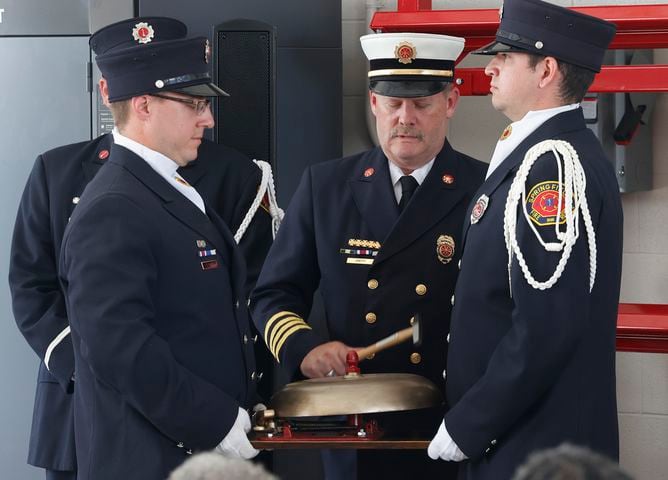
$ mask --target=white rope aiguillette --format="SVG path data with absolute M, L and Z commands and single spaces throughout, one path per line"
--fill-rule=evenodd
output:
M 253 161 L 260 169 L 262 174 L 260 186 L 256 195 L 249 209 L 234 236 L 235 240 L 238 244 L 245 233 L 262 201 L 263 197 L 267 193 L 269 204 L 269 212 L 272 219 L 272 236 L 274 239 L 284 216 L 284 212 L 277 204 L 274 181 L 270 164 L 268 162 L 254 159 Z
M 570 143 L 559 140 L 545 140 L 533 146 L 526 154 L 511 185 L 505 206 L 504 221 L 504 235 L 508 256 L 508 265 L 509 285 L 511 289 L 511 270 L 513 255 L 515 255 L 527 282 L 535 289 L 546 290 L 555 285 L 563 272 L 573 247 L 579 236 L 579 220 L 581 211 L 589 244 L 590 267 L 589 284 L 591 292 L 595 282 L 597 264 L 596 259 L 597 251 L 596 240 L 586 197 L 586 177 L 577 153 Z M 558 170 L 558 193 L 557 218 L 555 218 L 555 232 L 558 242 L 544 242 L 525 209 L 526 201 L 525 184 L 532 166 L 540 156 L 551 151 L 554 155 Z M 517 216 L 518 206 L 522 209 L 525 218 L 541 245 L 549 252 L 563 252 L 554 272 L 549 279 L 543 282 L 537 281 L 529 270 L 516 238 Z M 562 209 L 565 221 L 565 230 L 561 231 L 559 226 Z M 563 159 L 563 168 L 559 156 Z M 523 205 L 519 206 L 520 198 Z

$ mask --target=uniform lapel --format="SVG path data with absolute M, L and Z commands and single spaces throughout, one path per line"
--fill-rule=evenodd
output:
M 457 180 L 459 164 L 457 156 L 446 140 L 445 146 L 437 156 L 432 167 L 424 181 L 416 191 L 403 213 L 398 219 L 384 243 L 374 263 L 377 264 L 394 255 L 407 247 L 448 214 L 460 202 L 465 195 L 465 190 L 458 187 Z M 455 181 L 446 184 L 443 179 L 447 174 Z
M 484 193 L 490 200 L 494 192 L 504 181 L 509 174 L 518 168 L 524 158 L 527 151 L 534 145 L 543 140 L 557 137 L 568 131 L 582 130 L 585 126 L 582 111 L 578 108 L 554 116 L 541 125 L 515 148 L 501 163 L 487 179 L 474 195 L 472 202 L 468 209 L 465 218 L 462 237 L 464 245 L 470 225 L 470 213 L 473 205 Z M 497 201 L 505 201 L 505 199 L 493 199 Z
M 141 158 L 123 147 L 115 145 L 113 161 L 130 171 L 138 180 L 162 199 L 164 207 L 177 219 L 201 235 L 215 247 L 225 262 L 229 263 L 228 243 L 207 216 L 201 211 L 189 200 L 170 185 Z M 210 206 L 207 211 L 213 211 Z
M 88 184 L 94 177 L 97 173 L 99 169 L 103 166 L 110 154 L 113 143 L 113 138 L 111 134 L 107 134 L 102 137 L 95 150 L 92 154 L 86 155 L 82 159 L 82 168 L 84 175 L 85 184 Z
M 358 169 L 348 183 L 351 189 L 354 202 L 358 209 L 364 221 L 378 241 L 383 242 L 390 232 L 398 217 L 398 208 L 392 187 L 386 158 L 380 149 L 376 148 L 362 157 Z

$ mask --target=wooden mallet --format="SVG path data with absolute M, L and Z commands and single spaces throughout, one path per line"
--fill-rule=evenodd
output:
M 417 313 L 412 319 L 412 323 L 410 327 L 400 330 L 381 340 L 369 346 L 357 349 L 356 350 L 360 361 L 367 359 L 372 356 L 381 351 L 404 342 L 412 338 L 414 346 L 419 346 L 421 342 L 422 336 L 420 325 L 420 317 Z

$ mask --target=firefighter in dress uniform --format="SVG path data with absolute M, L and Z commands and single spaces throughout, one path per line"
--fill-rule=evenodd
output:
M 76 478 L 76 459 L 74 443 L 72 401 L 74 362 L 73 351 L 66 332 L 68 325 L 63 298 L 57 278 L 57 261 L 64 229 L 86 186 L 109 157 L 113 142 L 112 134 L 105 134 L 91 141 L 62 146 L 39 155 L 29 177 L 19 206 L 11 250 L 9 279 L 15 317 L 19 328 L 41 359 L 38 377 L 28 457 L 28 463 L 45 469 L 47 480 L 68 480 Z M 205 140 L 198 150 L 198 158 L 178 171 L 216 210 L 233 232 L 238 231 L 261 185 L 260 172 L 246 157 L 230 148 Z M 272 228 L 268 205 L 262 205 L 243 232 L 239 243 L 248 266 L 247 292 L 254 286 L 265 256 L 272 241 Z M 186 26 L 178 20 L 156 17 L 139 17 L 125 23 L 119 23 L 102 38 L 96 37 L 92 49 L 97 54 L 132 44 L 125 33 L 142 23 L 152 26 L 154 34 L 150 42 L 181 38 L 186 35 Z M 99 86 L 103 97 L 107 94 L 106 80 L 102 79 Z M 267 393 L 270 387 L 260 381 L 259 388 Z M 261 360 L 263 352 L 256 348 L 256 357 Z M 263 364 L 271 365 L 267 358 Z M 263 380 L 270 378 L 265 372 Z
M 558 446 L 562 441 L 581 445 L 616 459 L 618 455 L 618 438 L 615 372 L 615 338 L 622 263 L 622 208 L 615 174 L 596 137 L 586 126 L 580 102 L 592 82 L 616 29 L 612 23 L 538 0 L 507 0 L 502 8 L 500 25 L 494 42 L 477 53 L 494 56 L 484 70 L 491 78 L 492 105 L 514 122 L 503 132 L 494 151 L 485 183 L 480 187 L 466 216 L 462 262 L 452 314 L 446 387 L 450 408 L 428 450 L 431 457 L 460 463 L 460 479 L 508 479 L 531 451 Z
M 370 62 L 369 97 L 381 146 L 352 156 L 310 166 L 304 173 L 250 299 L 253 319 L 277 361 L 290 373 L 311 378 L 344 373 L 346 353 L 353 347 L 366 346 L 410 325 L 413 316 L 420 314 L 425 337 L 420 347 L 404 344 L 364 360 L 361 366 L 363 373 L 399 372 L 423 375 L 444 390 L 451 296 L 458 271 L 462 225 L 466 208 L 484 177 L 486 165 L 454 150 L 446 138 L 448 123 L 454 114 L 460 95 L 453 83 L 455 61 L 464 48 L 464 39 L 440 35 L 403 33 L 366 35 L 360 40 Z M 452 468 L 430 461 L 425 451 L 364 452 L 359 453 L 359 473 L 368 471 L 385 478 L 402 478 L 416 471 L 442 476 Z M 306 321 L 312 306 L 313 293 L 319 288 L 322 294 L 329 338 L 318 337 Z M 392 420 L 392 427 L 407 429 L 420 427 L 417 413 L 411 426 Z M 338 459 L 325 465 L 328 478 L 334 478 L 334 466 L 344 463 Z M 434 435 L 434 423 L 424 422 L 429 432 L 422 435 Z

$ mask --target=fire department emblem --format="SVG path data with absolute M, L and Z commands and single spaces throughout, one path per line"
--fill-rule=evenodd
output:
M 476 224 L 484 214 L 489 203 L 489 198 L 483 194 L 479 198 L 476 202 L 472 210 L 470 217 L 470 224 Z
M 206 63 L 208 64 L 210 59 L 211 53 L 211 49 L 210 44 L 208 39 L 206 39 L 204 56 L 205 62 Z
M 508 125 L 504 130 L 501 135 L 499 139 L 501 141 L 502 141 L 510 137 L 512 133 L 512 125 Z
M 153 27 L 146 22 L 141 22 L 136 24 L 132 32 L 134 40 L 141 44 L 149 43 L 153 40 L 155 33 Z
M 454 240 L 451 236 L 447 235 L 440 235 L 437 240 L 437 244 L 436 249 L 437 256 L 440 262 L 444 264 L 448 264 L 452 259 L 454 255 L 455 249 L 455 244 Z
M 562 193 L 560 203 L 560 193 L 559 182 L 553 181 L 547 181 L 536 184 L 529 192 L 526 199 L 526 206 L 529 216 L 534 223 L 539 226 L 544 226 L 555 225 L 555 223 L 563 224 L 565 221 L 565 201 Z M 558 212 L 559 206 L 562 207 Z
M 405 64 L 410 64 L 415 59 L 417 54 L 415 46 L 408 42 L 400 42 L 395 48 L 395 57 L 400 63 Z

